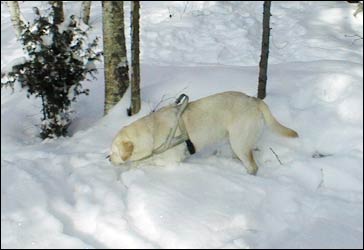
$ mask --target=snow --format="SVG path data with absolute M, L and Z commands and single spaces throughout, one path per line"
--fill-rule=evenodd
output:
M 272 2 L 272 25 L 266 102 L 279 121 L 298 132 L 300 137 L 296 139 L 281 138 L 265 130 L 254 154 L 260 168 L 257 176 L 248 176 L 241 162 L 233 155 L 227 142 L 212 146 L 192 156 L 182 163 L 157 166 L 151 162 L 114 167 L 105 159 L 110 149 L 112 139 L 120 128 L 162 106 L 172 103 L 179 94 L 185 93 L 193 100 L 212 94 L 229 90 L 242 91 L 250 95 L 256 95 L 260 50 L 262 2 L 216 2 L 210 1 L 184 2 L 141 2 L 141 76 L 142 110 L 136 116 L 128 117 L 125 110 L 129 105 L 130 92 L 103 118 L 104 93 L 102 63 L 94 63 L 98 69 L 97 80 L 85 81 L 83 86 L 90 89 L 90 96 L 81 96 L 72 108 L 77 112 L 70 127 L 71 137 L 40 141 L 39 134 L 41 102 L 36 98 L 26 98 L 26 91 L 15 85 L 15 90 L 1 89 L 1 248 L 363 248 L 363 43 L 353 35 L 362 35 L 362 12 L 354 18 L 355 5 L 344 2 Z M 7 6 L 1 5 L 1 69 L 11 69 L 11 65 L 24 55 L 13 31 Z M 91 8 L 91 38 L 101 35 L 102 27 L 101 4 L 94 2 Z M 35 4 L 44 12 L 48 4 L 37 2 L 19 2 L 24 17 L 29 21 Z M 79 15 L 81 3 L 64 1 L 65 12 Z M 126 36 L 129 45 L 129 6 L 126 2 Z

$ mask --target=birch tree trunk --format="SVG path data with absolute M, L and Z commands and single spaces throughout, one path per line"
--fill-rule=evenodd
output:
M 258 98 L 263 99 L 265 98 L 266 94 L 266 87 L 267 77 L 268 63 L 269 47 L 270 25 L 270 18 L 271 14 L 270 13 L 271 1 L 264 1 L 263 10 L 263 28 L 262 43 L 261 56 L 259 66 L 259 72 L 258 93 Z
M 63 3 L 63 1 L 49 1 L 49 2 L 51 5 L 54 13 L 54 17 L 53 22 L 55 24 L 59 24 L 63 22 L 64 20 Z
M 128 89 L 129 85 L 128 66 L 125 41 L 124 26 L 124 20 L 123 1 L 102 1 L 103 15 L 103 32 L 104 54 L 104 64 L 105 86 L 105 97 L 104 114 L 106 115 L 113 106 L 118 103 Z
M 24 18 L 22 18 L 19 7 L 18 1 L 7 1 L 7 5 L 8 3 L 11 19 L 11 21 L 15 30 L 16 37 L 19 38 L 22 31 L 22 26 L 24 22 Z
M 140 88 L 140 72 L 139 53 L 140 49 L 139 48 L 139 23 L 140 13 L 139 15 L 140 1 L 131 1 L 131 106 L 129 111 L 129 115 L 133 115 L 139 112 L 141 107 Z
M 82 1 L 82 15 L 83 21 L 85 24 L 89 24 L 90 12 L 91 5 L 91 1 Z

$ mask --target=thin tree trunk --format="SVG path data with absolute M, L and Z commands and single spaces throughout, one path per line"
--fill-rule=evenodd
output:
M 263 99 L 265 98 L 266 94 L 266 87 L 267 77 L 268 63 L 269 47 L 270 25 L 270 18 L 271 14 L 270 13 L 271 1 L 264 1 L 263 10 L 263 29 L 261 53 L 261 57 L 259 65 L 259 73 L 258 94 L 258 98 Z
M 123 1 L 102 1 L 103 11 L 103 33 L 104 53 L 105 97 L 104 114 L 107 114 L 112 107 L 119 102 L 127 90 L 129 86 L 128 66 L 125 42 L 124 25 L 124 20 Z
M 64 20 L 63 3 L 63 1 L 49 1 L 50 5 L 51 4 L 54 14 L 54 18 L 53 23 L 55 24 L 59 24 L 63 22 Z
M 131 46 L 131 85 L 131 100 L 130 115 L 134 115 L 134 114 L 138 113 L 141 107 L 140 88 L 140 74 L 139 51 L 139 17 L 140 19 L 139 11 L 140 5 L 139 1 L 131 1 L 131 41 L 132 39 Z
M 85 24 L 89 24 L 90 12 L 91 5 L 91 1 L 82 1 L 82 15 L 83 21 Z
M 22 31 L 22 25 L 24 24 L 24 20 L 21 15 L 19 7 L 18 1 L 7 1 L 7 3 L 9 7 L 10 14 L 12 23 L 15 30 L 16 37 L 19 38 Z

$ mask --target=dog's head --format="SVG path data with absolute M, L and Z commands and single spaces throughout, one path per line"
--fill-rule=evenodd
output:
M 128 161 L 136 161 L 141 159 L 151 154 L 153 150 L 154 144 L 153 133 L 150 129 L 150 121 L 147 117 L 138 120 L 121 129 L 118 133 L 114 139 L 112 143 L 111 150 L 110 159 L 113 164 L 122 164 Z
M 110 159 L 113 164 L 121 164 L 125 162 L 130 159 L 134 150 L 134 143 L 129 140 L 128 140 L 121 138 L 117 138 L 113 141 L 111 149 Z

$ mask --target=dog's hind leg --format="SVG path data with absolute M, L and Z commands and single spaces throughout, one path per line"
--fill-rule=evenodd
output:
M 248 168 L 247 166 L 247 171 L 249 174 L 256 175 L 258 170 L 258 167 L 255 161 L 253 154 L 253 150 L 251 148 L 248 153 L 243 156 L 245 160 L 246 161 L 243 161 L 244 164 L 248 164 L 249 166 Z
M 236 130 L 229 131 L 229 138 L 230 144 L 232 149 L 236 155 L 243 163 L 249 174 L 256 175 L 257 171 L 258 171 L 258 167 L 254 159 L 253 152 L 252 152 L 255 144 L 259 135 L 260 125 L 259 127 L 259 123 L 255 128 L 252 128 L 247 131 L 251 132 L 249 134 L 245 134 Z
M 258 167 L 254 159 L 252 150 L 251 149 L 247 151 L 249 152 L 235 152 L 235 149 L 234 151 L 237 155 L 238 157 L 243 163 L 246 168 L 247 172 L 252 175 L 256 175 L 258 170 Z

